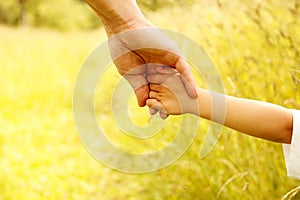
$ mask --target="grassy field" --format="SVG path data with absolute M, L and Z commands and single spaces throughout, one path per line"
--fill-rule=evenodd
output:
M 82 145 L 75 129 L 72 112 L 72 93 L 77 74 L 83 62 L 90 52 L 101 42 L 105 40 L 104 30 L 83 33 L 62 33 L 46 30 L 16 29 L 0 26 L 0 85 L 2 85 L 0 92 L 0 199 L 110 199 L 141 199 L 145 200 L 184 199 L 280 199 L 288 192 L 300 185 L 300 181 L 286 177 L 285 164 L 281 145 L 249 137 L 229 129 L 224 129 L 217 145 L 207 157 L 199 159 L 199 150 L 203 140 L 207 123 L 203 123 L 193 144 L 187 152 L 171 166 L 156 172 L 136 175 L 123 173 L 108 168 L 93 159 Z M 164 9 L 156 13 L 146 13 L 152 22 L 159 27 L 181 32 L 194 40 L 205 49 L 215 62 L 221 74 L 227 94 L 266 101 L 292 108 L 300 109 L 300 86 L 299 82 L 300 70 L 300 10 L 294 6 L 295 1 L 253 1 L 246 3 L 236 0 L 225 2 L 199 1 L 194 5 L 182 5 Z M 132 99 L 132 117 L 142 121 L 143 116 L 148 119 L 146 108 L 138 109 Z M 123 137 L 113 137 L 119 144 L 126 143 L 132 147 L 133 142 Z M 177 127 L 170 127 L 166 132 L 172 134 Z M 177 119 L 173 117 L 166 123 L 177 123 Z M 160 147 L 158 141 L 157 146 L 148 145 L 154 149 Z M 117 74 L 113 69 L 107 73 Z M 110 136 L 116 134 L 111 128 Z M 168 141 L 170 136 L 163 139 Z

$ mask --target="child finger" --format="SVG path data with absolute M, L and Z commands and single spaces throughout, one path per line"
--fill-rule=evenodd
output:
M 154 115 L 159 111 L 153 107 L 150 107 L 149 110 L 150 115 Z
M 169 115 L 166 113 L 162 111 L 160 111 L 160 116 L 162 119 L 166 119 Z
M 158 92 L 162 90 L 162 89 L 161 85 L 156 84 L 152 84 L 152 82 L 149 86 L 151 91 L 155 91 Z
M 156 99 L 148 99 L 146 102 L 147 106 L 152 109 L 154 109 L 160 111 L 164 111 L 164 108 L 162 104 Z
M 150 91 L 149 94 L 149 98 L 152 99 L 158 99 L 159 101 L 160 98 L 159 93 L 155 91 Z

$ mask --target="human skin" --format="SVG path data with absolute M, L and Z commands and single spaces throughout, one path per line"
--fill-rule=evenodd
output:
M 171 115 L 177 115 L 187 113 L 193 114 L 212 121 L 223 124 L 228 127 L 252 136 L 275 142 L 291 144 L 291 142 L 293 127 L 293 118 L 290 110 L 281 106 L 269 103 L 253 100 L 234 97 L 226 95 L 222 96 L 225 98 L 219 98 L 221 94 L 213 93 L 205 89 L 199 88 L 197 89 L 198 97 L 196 100 L 189 97 L 184 88 L 180 74 L 176 73 L 154 74 L 148 77 L 153 82 L 150 85 L 150 99 L 146 100 L 149 107 Z M 213 110 L 224 110 L 225 114 L 223 119 L 219 116 L 212 115 Z
M 158 30 L 144 17 L 135 0 L 85 0 L 94 11 L 103 23 L 109 40 L 110 50 L 112 58 L 120 74 L 124 76 L 134 89 L 138 102 L 139 106 L 145 106 L 150 92 L 147 77 L 148 74 L 157 73 L 156 68 L 160 66 L 169 66 L 177 69 L 186 79 L 185 87 L 190 97 L 195 98 L 197 97 L 197 88 L 189 64 L 181 55 L 178 47 L 174 42 Z M 161 113 L 162 118 L 166 118 L 165 113 Z

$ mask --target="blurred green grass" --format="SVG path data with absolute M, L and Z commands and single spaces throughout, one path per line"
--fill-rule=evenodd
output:
M 1 70 L 0 81 L 1 86 L 0 111 L 0 199 L 218 199 L 279 199 L 294 188 L 300 185 L 299 181 L 286 177 L 285 166 L 281 145 L 249 137 L 225 128 L 217 145 L 207 157 L 200 159 L 199 152 L 207 125 L 205 121 L 199 129 L 197 137 L 189 150 L 173 165 L 157 172 L 137 175 L 121 173 L 105 167 L 93 159 L 81 144 L 74 127 L 72 112 L 72 94 L 76 76 L 82 63 L 92 49 L 106 38 L 103 30 L 81 33 L 59 33 L 54 31 L 20 28 L 16 29 L 0 27 L 0 66 Z M 215 62 L 221 74 L 227 94 L 271 102 L 291 108 L 300 108 L 299 70 L 300 56 L 300 11 L 294 4 L 298 1 L 255 1 L 247 2 L 235 0 L 230 2 L 216 1 L 199 1 L 195 4 L 180 5 L 180 7 L 165 8 L 158 13 L 146 13 L 152 22 L 159 27 L 181 32 L 196 41 L 205 49 Z M 135 120 L 139 123 L 143 123 L 143 115 L 147 121 L 146 110 L 137 108 L 133 98 L 131 106 L 133 115 L 139 113 Z M 134 141 L 114 136 L 115 132 L 111 131 L 109 135 L 124 148 L 134 145 Z M 166 133 L 176 132 L 177 118 L 170 118 L 170 123 L 176 123 Z M 146 147 L 159 148 L 154 144 L 158 141 L 154 140 Z M 169 141 L 169 137 L 165 136 L 163 141 L 157 145 Z M 140 148 L 148 142 L 136 145 Z M 107 116 L 109 121 L 109 110 L 106 110 Z M 118 76 L 113 69 L 112 74 Z

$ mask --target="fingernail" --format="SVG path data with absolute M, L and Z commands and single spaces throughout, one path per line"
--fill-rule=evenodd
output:
M 159 66 L 158 69 L 159 70 L 163 70 L 165 68 L 163 66 Z

